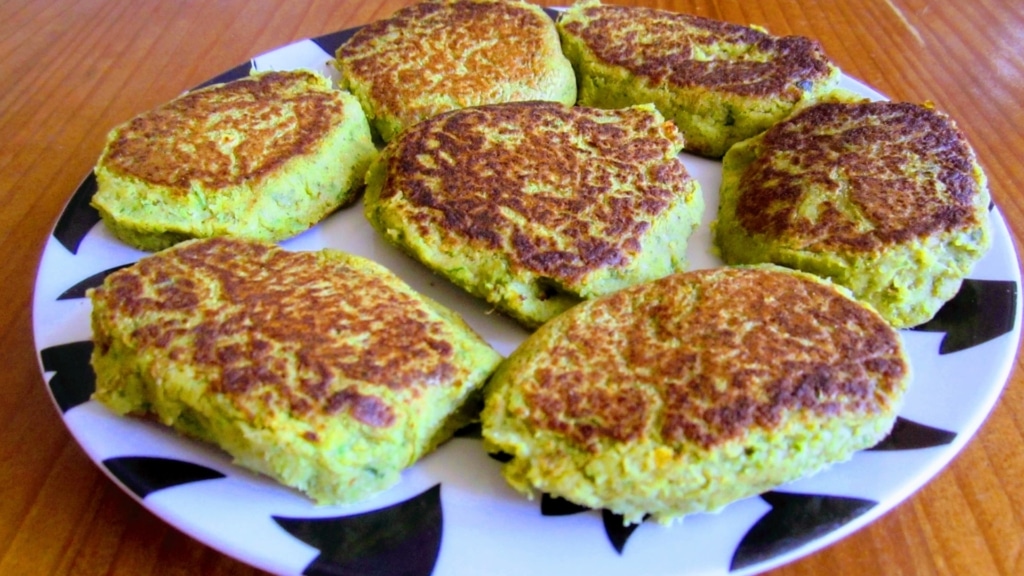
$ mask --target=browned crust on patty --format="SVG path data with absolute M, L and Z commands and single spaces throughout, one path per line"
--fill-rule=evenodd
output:
M 278 412 L 305 417 L 327 417 L 345 411 L 363 423 L 381 428 L 393 424 L 395 415 L 380 393 L 385 389 L 406 398 L 418 398 L 421 388 L 449 384 L 457 374 L 454 349 L 443 324 L 409 291 L 396 290 L 393 278 L 312 252 L 289 252 L 271 245 L 224 238 L 186 243 L 143 260 L 129 268 L 110 275 L 92 297 L 106 309 L 106 323 L 137 327 L 129 335 L 136 349 L 154 351 L 203 374 L 213 374 L 208 390 L 231 399 L 240 410 L 258 411 L 263 417 Z M 100 336 L 96 342 L 101 354 L 111 345 Z
M 742 176 L 736 218 L 748 232 L 785 240 L 794 249 L 872 252 L 920 238 L 980 227 L 985 213 L 978 211 L 977 199 L 981 191 L 974 156 L 963 134 L 947 116 L 926 106 L 907 103 L 869 102 L 861 103 L 820 103 L 769 129 L 758 146 L 759 154 Z M 812 199 L 819 203 L 813 217 L 808 217 L 806 207 Z
M 577 285 L 592 271 L 625 264 L 641 250 L 641 241 L 650 224 L 692 182 L 683 164 L 672 156 L 679 145 L 677 129 L 670 122 L 659 121 L 652 112 L 633 109 L 606 111 L 537 101 L 476 107 L 434 117 L 407 131 L 390 151 L 387 179 L 381 193 L 381 201 L 403 194 L 409 206 L 408 217 L 424 238 L 438 230 L 447 240 L 507 254 L 513 269 L 526 269 L 568 285 Z
M 697 16 L 643 7 L 597 5 L 586 7 L 581 11 L 586 23 L 575 20 L 564 24 L 565 29 L 582 40 L 601 62 L 622 67 L 653 85 L 666 84 L 681 88 L 699 87 L 744 96 L 781 98 L 796 102 L 802 97 L 804 89 L 812 83 L 827 80 L 833 73 L 832 65 L 818 42 L 801 36 L 773 36 L 753 28 Z M 753 53 L 768 57 L 751 57 Z
M 543 59 L 552 57 L 552 52 L 537 49 L 544 37 L 550 37 L 552 47 L 557 51 L 558 41 L 552 19 L 533 6 L 522 2 L 499 0 L 424 0 L 399 10 L 389 17 L 365 25 L 336 52 L 345 77 L 370 86 L 370 93 L 378 110 L 397 115 L 407 122 L 437 111 L 411 110 L 406 114 L 399 113 L 423 94 L 436 94 L 465 106 L 495 101 L 495 91 L 514 83 L 537 86 L 538 71 L 545 67 Z
M 343 120 L 343 102 L 332 89 L 313 85 L 318 82 L 311 72 L 294 71 L 290 72 L 271 72 L 191 92 L 137 117 L 117 129 L 101 161 L 110 170 L 141 179 L 151 185 L 167 186 L 187 195 L 193 182 L 210 190 L 225 188 L 263 177 L 275 171 L 292 158 L 310 153 L 329 131 Z
M 531 378 L 520 378 L 528 408 L 527 426 L 557 432 L 576 444 L 596 453 L 602 441 L 631 442 L 652 434 L 668 446 L 690 443 L 709 449 L 745 435 L 753 427 L 771 430 L 781 425 L 785 415 L 800 411 L 808 417 L 839 417 L 853 413 L 865 414 L 886 409 L 899 395 L 909 368 L 896 332 L 876 314 L 828 285 L 806 276 L 770 269 L 723 268 L 678 274 L 580 305 L 540 329 L 558 335 L 532 364 L 536 368 Z

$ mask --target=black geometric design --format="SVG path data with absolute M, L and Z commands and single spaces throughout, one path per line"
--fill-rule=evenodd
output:
M 950 444 L 956 437 L 957 433 L 924 425 L 902 417 L 898 417 L 889 435 L 873 447 L 867 450 L 872 451 L 908 450 L 935 447 Z
M 1012 331 L 1016 315 L 1017 283 L 1012 281 L 979 280 L 967 279 L 963 283 L 957 295 L 945 304 L 932 320 L 911 329 L 916 331 L 933 332 L 946 332 L 939 349 L 940 356 L 977 346 Z
M 473 422 L 460 428 L 454 433 L 453 437 L 472 439 L 482 439 L 482 427 L 480 422 Z
M 338 49 L 343 44 L 357 32 L 362 27 L 356 27 L 312 38 L 311 41 L 318 45 L 324 52 L 334 57 Z
M 514 459 L 513 455 L 503 452 L 498 452 L 496 453 L 488 453 L 489 457 L 499 462 L 503 463 L 507 463 Z
M 128 263 L 123 265 L 108 269 L 93 275 L 79 282 L 59 295 L 57 301 L 84 298 L 88 289 L 97 287 L 101 285 L 107 276 L 117 271 L 132 265 L 132 263 Z
M 613 548 L 621 555 L 629 538 L 640 524 L 625 525 L 623 516 L 603 508 L 601 511 L 602 519 L 606 534 Z M 577 504 L 563 498 L 544 493 L 541 499 L 541 516 L 568 516 L 590 511 L 591 508 Z
M 248 77 L 253 67 L 251 61 L 246 63 L 238 65 L 206 81 L 191 90 L 207 87 L 214 84 L 219 84 Z
M 732 572 L 776 557 L 802 546 L 838 528 L 871 509 L 877 502 L 863 499 L 835 496 L 795 494 L 771 491 L 761 495 L 762 499 L 772 506 L 772 510 L 765 515 L 747 532 L 733 556 L 730 567 Z
M 624 517 L 620 514 L 613 513 L 607 510 L 602 510 L 602 517 L 605 530 L 610 542 L 617 552 L 621 555 L 629 538 L 640 525 L 640 523 L 625 525 L 623 521 Z
M 81 242 L 94 225 L 100 221 L 100 216 L 97 210 L 89 204 L 97 189 L 95 175 L 91 172 L 78 187 L 63 211 L 53 231 L 53 235 L 71 254 L 76 254 Z
M 589 511 L 591 508 L 577 504 L 563 498 L 544 493 L 541 499 L 541 512 L 542 516 L 567 516 Z
M 78 341 L 49 347 L 40 351 L 40 359 L 45 372 L 55 372 L 49 383 L 51 393 L 62 413 L 88 401 L 95 390 L 95 374 L 90 363 L 93 346 L 92 341 Z
M 152 493 L 164 489 L 200 481 L 224 478 L 224 474 L 194 463 L 173 459 L 154 457 L 131 456 L 106 459 L 102 463 L 110 472 L 138 497 L 143 498 Z
M 330 518 L 287 518 L 274 516 L 274 520 L 285 530 L 295 537 L 319 550 L 320 554 L 304 569 L 303 574 L 312 576 L 327 575 L 378 576 L 429 576 L 433 571 L 440 548 L 443 529 L 443 518 L 440 495 L 440 483 L 417 496 L 386 508 L 356 515 Z

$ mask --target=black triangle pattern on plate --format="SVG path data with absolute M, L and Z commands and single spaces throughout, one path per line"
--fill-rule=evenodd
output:
M 156 491 L 196 482 L 224 478 L 225 475 L 217 471 L 195 463 L 170 458 L 138 456 L 129 456 L 106 459 L 102 464 L 121 482 L 138 497 L 143 498 Z
M 440 548 L 443 529 L 443 517 L 440 495 L 440 483 L 415 497 L 379 510 L 348 516 L 325 518 L 297 518 L 273 517 L 277 524 L 293 536 L 320 551 L 319 555 L 304 569 L 303 574 L 311 576 L 331 575 L 374 576 L 429 576 L 433 571 Z
M 540 508 L 542 516 L 564 516 L 577 514 L 591 510 L 591 508 L 577 504 L 563 498 L 544 493 L 541 498 L 541 503 Z
M 623 521 L 624 517 L 620 514 L 616 514 L 606 509 L 602 511 L 602 518 L 606 534 L 610 542 L 617 552 L 621 555 L 629 538 L 640 525 L 640 523 L 626 525 Z
M 45 372 L 56 372 L 49 382 L 51 393 L 62 413 L 88 401 L 95 390 L 95 374 L 90 363 L 93 346 L 92 341 L 79 341 L 48 347 L 40 351 L 40 359 Z
M 482 426 L 480 422 L 473 422 L 458 429 L 453 435 L 452 437 L 482 440 Z
M 510 454 L 503 452 L 498 452 L 496 453 L 488 453 L 489 457 L 499 462 L 504 463 L 508 463 L 515 457 Z
M 955 432 L 929 426 L 901 417 L 897 417 L 893 428 L 887 436 L 876 445 L 867 450 L 872 451 L 883 451 L 908 450 L 928 448 L 950 444 L 957 437 Z
M 640 524 L 625 525 L 621 514 L 615 513 L 603 508 L 601 514 L 605 532 L 613 548 L 621 555 L 629 538 Z M 544 493 L 541 499 L 541 515 L 546 516 L 568 516 L 590 511 L 591 508 L 577 504 L 563 498 Z
M 100 216 L 98 212 L 90 203 L 97 187 L 95 175 L 91 172 L 81 183 L 66 206 L 57 223 L 52 234 L 54 238 L 64 246 L 71 254 L 76 254 L 81 242 L 94 225 L 100 221 Z
M 215 84 L 223 83 L 248 77 L 252 69 L 252 61 L 236 66 L 206 81 L 192 89 L 193 90 L 206 87 Z
M 955 297 L 946 303 L 931 320 L 911 329 L 915 331 L 934 332 L 946 332 L 940 346 L 939 354 L 943 355 L 967 349 L 984 343 L 1012 331 L 1016 315 L 1017 283 L 1012 281 L 966 279 Z
M 77 283 L 63 292 L 58 296 L 57 300 L 66 300 L 84 298 L 88 289 L 97 287 L 101 285 L 107 276 L 117 271 L 132 265 L 132 262 L 102 271 L 87 278 Z
M 356 27 L 312 38 L 311 41 L 318 45 L 324 52 L 333 57 L 335 56 L 338 49 L 343 44 L 358 31 L 361 27 Z
M 799 494 L 772 491 L 762 494 L 761 498 L 771 505 L 772 509 L 757 521 L 745 535 L 733 556 L 729 571 L 739 570 L 784 554 L 812 541 L 838 528 L 871 509 L 878 502 L 856 498 L 836 496 Z

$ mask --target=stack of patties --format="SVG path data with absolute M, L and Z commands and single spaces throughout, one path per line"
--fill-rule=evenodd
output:
M 677 129 L 649 105 L 615 110 L 604 110 L 533 101 L 467 108 L 436 116 L 406 130 L 383 150 L 367 174 L 365 209 L 368 220 L 386 238 L 431 269 L 529 327 L 535 327 L 582 300 L 684 269 L 687 240 L 702 216 L 703 201 L 698 182 L 690 177 L 677 155 L 682 145 Z
M 722 268 L 677 274 L 579 304 L 535 331 L 498 369 L 485 391 L 482 432 L 488 449 L 511 456 L 502 472 L 511 485 L 530 497 L 538 491 L 622 515 L 626 523 L 638 523 L 647 516 L 664 523 L 691 513 L 716 510 L 737 499 L 752 496 L 844 460 L 884 438 L 893 425 L 909 379 L 909 365 L 898 334 L 875 312 L 824 279 L 778 267 Z
M 189 436 L 217 444 L 240 464 L 305 492 L 320 504 L 353 502 L 395 484 L 404 470 L 477 415 L 480 388 L 502 358 L 454 313 L 417 293 L 379 264 L 336 251 L 289 252 L 270 244 L 231 238 L 186 241 L 108 276 L 101 287 L 91 291 L 96 399 L 118 414 L 147 414 Z
M 518 0 L 426 0 L 401 9 L 391 16 L 365 26 L 337 50 L 336 57 L 343 86 L 359 98 L 373 127 L 383 141 L 388 141 L 405 128 L 438 113 L 474 105 L 530 100 L 546 100 L 572 104 L 576 99 L 576 85 L 572 67 L 562 53 L 554 23 L 540 7 Z
M 895 328 L 911 327 L 931 319 L 941 306 L 956 294 L 963 280 L 990 245 L 988 213 L 990 200 L 985 177 L 967 141 L 950 118 L 926 105 L 841 99 L 811 106 L 760 135 L 733 147 L 724 158 L 719 210 L 713 238 L 727 264 L 771 262 L 821 275 L 849 288 L 857 297 L 875 307 Z
M 91 201 L 112 233 L 121 240 L 143 250 L 158 251 L 185 239 L 230 236 L 278 242 L 306 230 L 338 208 L 353 201 L 362 186 L 366 168 L 376 155 L 367 120 L 357 100 L 346 92 L 333 89 L 328 78 L 306 71 L 258 73 L 243 79 L 195 90 L 113 129 L 95 169 L 98 189 Z
M 775 37 L 759 29 L 694 16 L 647 8 L 602 5 L 596 0 L 584 0 L 564 12 L 557 21 L 564 51 L 578 74 L 579 104 L 612 109 L 649 101 L 678 125 L 686 140 L 686 151 L 710 157 L 721 157 L 733 143 L 755 135 L 790 114 L 796 106 L 811 102 L 838 83 L 840 72 L 814 40 L 797 36 Z

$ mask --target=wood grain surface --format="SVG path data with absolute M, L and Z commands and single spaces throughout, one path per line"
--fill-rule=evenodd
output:
M 320 35 L 382 18 L 409 1 L 294 1 L 284 2 L 121 0 L 6 0 L 0 4 L 0 267 L 0 467 L 0 574 L 127 574 L 255 574 L 259 572 L 177 532 L 130 499 L 90 461 L 68 433 L 46 390 L 33 345 L 30 308 L 35 272 L 44 242 L 69 195 L 93 166 L 110 127 L 258 54 L 303 38 Z M 798 34 L 817 38 L 844 70 L 896 100 L 931 101 L 958 121 L 974 146 L 988 174 L 994 198 L 1018 238 L 1024 230 L 1024 110 L 1024 4 L 1013 0 L 840 0 L 816 2 L 808 0 L 678 0 L 638 3 L 765 27 L 777 34 Z M 777 575 L 1024 574 L 1024 377 L 1018 359 L 1010 382 L 982 429 L 951 465 L 900 506 L 839 543 L 772 572 Z

